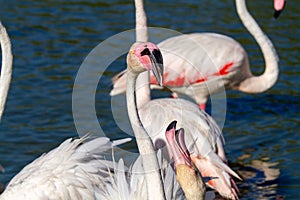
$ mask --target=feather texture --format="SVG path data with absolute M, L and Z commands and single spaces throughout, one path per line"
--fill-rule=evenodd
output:
M 44 199 L 62 199 L 66 200 L 70 199 L 95 199 L 95 192 L 97 188 L 103 188 L 107 180 L 109 170 L 114 168 L 113 162 L 106 160 L 106 155 L 110 155 L 109 151 L 116 145 L 122 144 L 131 140 L 130 138 L 112 142 L 107 137 L 102 137 L 90 140 L 88 136 L 78 139 L 67 139 L 58 147 L 46 154 L 44 154 L 25 167 L 11 180 L 6 189 L 0 197 L 1 200 L 8 199 L 21 199 L 25 200 Z

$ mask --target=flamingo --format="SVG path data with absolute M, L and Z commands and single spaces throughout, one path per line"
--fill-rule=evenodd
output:
M 139 126 L 138 132 L 145 133 L 145 135 L 141 135 L 142 139 L 147 141 L 150 147 L 152 142 L 145 139 L 148 132 L 157 150 L 158 149 L 165 146 L 166 142 L 164 131 L 167 127 L 169 121 L 178 120 L 178 125 L 182 128 L 184 124 L 187 133 L 186 142 L 192 149 L 192 155 L 195 157 L 194 162 L 203 177 L 217 177 L 216 179 L 212 179 L 207 183 L 210 187 L 214 188 L 224 197 L 232 199 L 237 199 L 237 188 L 230 175 L 240 178 L 237 174 L 226 165 L 227 161 L 223 147 L 224 142 L 222 134 L 215 122 L 208 114 L 198 109 L 198 106 L 187 100 L 166 98 L 152 100 L 143 105 L 142 107 L 138 108 L 135 99 L 139 99 L 135 96 L 139 91 L 135 91 L 135 85 L 139 74 L 146 70 L 150 70 L 153 63 L 163 63 L 161 53 L 156 45 L 150 42 L 142 43 L 137 42 L 132 47 L 127 56 L 127 62 L 133 65 L 127 68 L 127 90 L 126 94 L 127 100 L 128 113 L 133 129 Z M 154 70 L 154 75 L 162 82 L 159 74 L 162 73 L 162 69 Z M 154 153 L 146 151 L 145 145 L 143 145 L 146 154 Z M 153 159 L 149 164 L 153 165 Z
M 0 196 L 0 200 L 13 199 L 67 199 L 95 199 L 95 192 L 105 184 L 103 177 L 108 176 L 108 169 L 113 167 L 114 163 L 105 159 L 105 152 L 120 144 L 130 141 L 128 138 L 111 142 L 108 137 L 100 137 L 92 140 L 90 136 L 85 136 L 79 139 L 67 139 L 60 145 L 48 153 L 41 156 L 23 168 L 9 183 L 4 191 Z M 0 21 L 0 40 L 2 51 L 2 64 L 0 80 L 0 119 L 2 116 L 11 80 L 12 68 L 12 61 L 13 59 L 10 40 L 6 30 Z
M 195 158 L 195 164 L 204 177 L 218 177 L 207 182 L 207 185 L 217 190 L 222 196 L 233 199 L 237 199 L 237 187 L 230 175 L 240 178 L 236 173 L 227 166 L 227 161 L 223 147 L 224 141 L 221 131 L 213 119 L 207 113 L 200 111 L 196 105 L 189 101 L 181 99 L 171 99 L 169 98 L 150 100 L 149 74 L 142 72 L 150 70 L 153 63 L 162 63 L 158 66 L 162 67 L 163 60 L 159 49 L 155 44 L 147 42 L 148 38 L 147 31 L 147 22 L 142 0 L 136 0 L 136 27 L 137 33 L 136 37 L 138 42 L 133 45 L 127 56 L 127 63 L 134 63 L 137 70 L 129 70 L 131 65 L 127 65 L 127 90 L 126 94 L 127 98 L 128 113 L 130 119 L 130 112 L 138 110 L 138 116 L 136 113 L 136 123 L 131 123 L 133 127 L 136 124 L 143 125 L 154 144 L 156 149 L 160 149 L 166 145 L 165 131 L 170 121 L 177 120 L 180 128 L 185 124 L 186 136 L 186 143 L 191 149 L 192 154 Z M 163 73 L 163 68 L 157 67 L 154 74 L 161 81 L 162 77 L 159 77 L 159 74 Z M 138 96 L 138 98 L 132 97 L 131 101 L 128 101 L 129 94 Z M 163 153 L 168 153 L 171 151 L 167 148 L 163 148 Z M 128 82 L 131 82 L 129 87 Z
M 162 186 L 162 180 L 159 171 L 154 169 L 159 165 L 159 163 L 154 150 L 154 146 L 149 135 L 149 131 L 146 130 L 140 118 L 140 113 L 137 105 L 137 101 L 135 89 L 139 74 L 146 70 L 147 71 L 151 70 L 159 83 L 162 84 L 162 80 L 163 70 L 162 71 L 163 62 L 160 51 L 155 44 L 148 42 L 137 42 L 131 47 L 127 57 L 127 69 L 128 73 L 127 80 L 127 91 L 126 93 L 127 109 L 130 121 L 135 135 L 137 139 L 137 144 L 140 152 L 144 170 L 147 188 L 148 198 L 151 196 L 155 198 L 164 199 L 164 189 L 168 191 L 167 196 L 173 196 L 174 192 L 163 187 Z M 197 190 L 199 187 L 184 184 L 183 190 L 188 200 L 196 199 L 189 196 L 191 191 L 196 192 L 197 195 L 202 190 Z M 198 184 L 202 183 L 202 188 L 204 187 L 203 182 L 199 182 L 198 178 L 190 174 L 194 181 L 188 180 L 186 176 L 177 176 L 177 180 L 182 183 L 189 182 Z M 166 134 L 174 129 L 174 123 L 171 123 L 166 129 Z M 169 184 L 166 177 L 164 177 L 164 185 Z M 161 173 L 165 175 L 169 173 Z M 145 29 L 140 31 L 147 31 Z M 174 190 L 176 195 L 176 190 Z M 205 193 L 201 195 L 205 195 Z
M 277 80 L 279 72 L 278 65 L 278 57 L 275 49 L 271 41 L 264 33 L 253 18 L 249 13 L 246 6 L 245 0 L 235 0 L 237 12 L 242 22 L 246 28 L 253 36 L 262 50 L 265 62 L 265 70 L 263 74 L 256 76 L 251 73 L 248 57 L 244 48 L 235 40 L 227 36 L 214 33 L 196 33 L 186 34 L 169 38 L 158 44 L 158 46 L 162 51 L 165 62 L 164 80 L 163 85 L 168 88 L 173 92 L 173 96 L 176 97 L 180 94 L 186 95 L 194 99 L 201 109 L 205 109 L 206 102 L 209 95 L 218 92 L 224 88 L 229 89 L 235 89 L 247 93 L 259 93 L 264 92 L 272 87 Z M 126 70 L 114 76 L 113 81 L 114 87 L 110 94 L 113 95 L 124 93 L 126 88 Z M 282 9 L 284 8 L 285 0 L 274 0 L 275 15 L 278 16 Z M 161 88 L 156 81 L 152 73 L 149 81 L 152 88 Z

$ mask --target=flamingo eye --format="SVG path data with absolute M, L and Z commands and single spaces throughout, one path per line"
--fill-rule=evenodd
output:
M 146 48 L 141 52 L 141 56 L 147 55 L 150 56 L 150 52 L 148 48 Z

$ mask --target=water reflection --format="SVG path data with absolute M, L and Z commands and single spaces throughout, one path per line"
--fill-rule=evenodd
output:
M 280 170 L 278 167 L 279 162 L 270 162 L 270 158 L 266 157 L 260 159 L 262 160 L 254 159 L 252 158 L 251 154 L 242 154 L 238 159 L 237 163 L 239 166 L 238 172 L 244 180 L 244 182 L 239 184 L 239 187 L 241 192 L 241 196 L 250 196 L 256 199 L 274 199 L 283 198 L 280 194 L 279 196 L 277 190 L 278 184 L 278 179 L 280 175 Z M 254 190 L 256 194 L 251 194 Z

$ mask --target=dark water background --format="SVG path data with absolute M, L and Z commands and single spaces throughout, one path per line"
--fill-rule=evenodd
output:
M 4 116 L 0 125 L 0 162 L 7 171 L 0 175 L 0 183 L 6 183 L 24 166 L 37 157 L 60 144 L 64 139 L 77 136 L 72 114 L 72 88 L 78 70 L 83 60 L 93 48 L 108 37 L 123 31 L 134 28 L 134 7 L 131 1 L 29 1 L 0 1 L 0 18 L 7 29 L 13 43 L 14 63 L 13 79 Z M 272 18 L 273 1 L 250 0 L 248 4 L 249 9 L 276 46 L 280 59 L 280 76 L 276 85 L 266 93 L 255 95 L 244 94 L 236 91 L 228 91 L 226 123 L 223 129 L 227 143 L 226 150 L 232 167 L 244 177 L 244 182 L 238 182 L 241 199 L 298 199 L 300 186 L 299 159 L 300 147 L 299 143 L 300 121 L 300 70 L 298 66 L 300 45 L 300 25 L 299 21 L 300 5 L 298 1 L 289 1 L 281 17 L 277 21 Z M 242 25 L 235 12 L 234 1 L 230 0 L 192 1 L 154 1 L 145 2 L 149 26 L 173 29 L 184 33 L 208 31 L 222 33 L 233 37 L 243 44 L 249 55 L 253 73 L 263 72 L 263 59 L 258 46 Z M 124 60 L 120 60 L 104 74 L 96 96 L 97 113 L 102 127 L 113 138 L 122 137 L 122 132 L 116 127 L 111 116 L 109 92 L 111 88 L 110 78 L 124 67 Z M 125 148 L 134 149 L 136 145 L 132 142 Z

